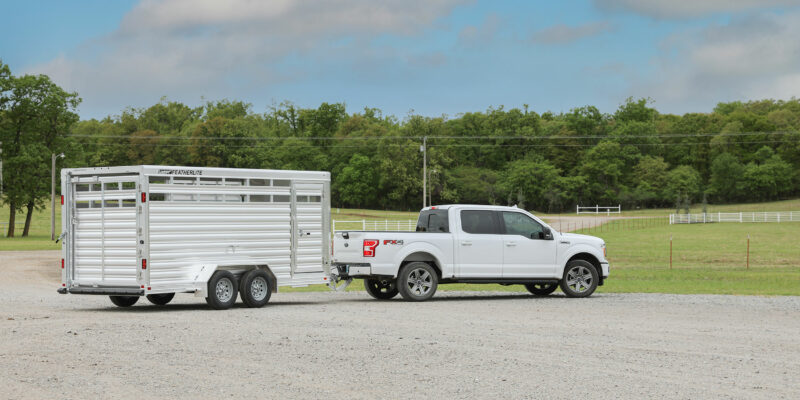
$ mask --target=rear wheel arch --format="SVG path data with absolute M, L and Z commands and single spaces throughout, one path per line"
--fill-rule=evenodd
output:
M 406 265 L 412 262 L 424 262 L 430 265 L 436 271 L 438 279 L 441 280 L 442 278 L 442 271 L 441 264 L 437 258 L 429 252 L 423 251 L 418 251 L 407 255 L 400 264 L 398 268 L 398 274 L 401 269 Z

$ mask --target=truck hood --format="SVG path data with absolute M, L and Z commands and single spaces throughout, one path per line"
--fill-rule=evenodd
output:
M 568 240 L 575 244 L 581 243 L 590 245 L 596 247 L 600 247 L 604 244 L 604 240 L 598 237 L 588 235 L 569 233 L 561 233 L 561 238 Z

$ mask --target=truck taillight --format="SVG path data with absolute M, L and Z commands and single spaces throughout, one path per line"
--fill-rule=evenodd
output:
M 147 261 L 146 259 L 142 259 L 142 270 L 146 270 L 147 266 Z
M 363 256 L 366 257 L 375 257 L 376 249 L 375 251 L 376 248 L 379 244 L 379 240 L 369 239 L 365 239 L 363 242 Z

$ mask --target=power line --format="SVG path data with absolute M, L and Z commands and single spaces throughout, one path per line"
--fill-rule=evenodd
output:
M 489 143 L 479 144 L 475 143 L 469 144 L 430 144 L 429 142 L 428 147 L 532 147 L 536 148 L 565 147 L 596 147 L 598 144 L 505 144 Z M 139 143 L 96 143 L 92 145 L 99 146 L 110 147 L 117 146 L 132 147 L 136 146 L 175 147 L 202 147 L 210 145 L 199 145 L 183 143 L 177 144 Z M 620 145 L 629 146 L 711 146 L 714 144 L 703 142 L 694 142 L 692 143 L 620 143 Z M 800 140 L 774 140 L 772 141 L 732 141 L 719 144 L 721 146 L 731 144 L 769 144 L 792 143 L 800 143 Z M 308 145 L 282 145 L 281 148 L 363 148 L 370 145 L 355 146 L 357 145 L 339 145 L 330 147 L 326 147 L 310 144 Z M 394 144 L 384 144 L 376 143 L 371 146 L 392 147 L 417 147 L 418 143 Z M 223 148 L 253 148 L 253 145 L 236 145 L 234 146 L 226 146 Z
M 430 140 L 558 140 L 591 139 L 599 140 L 608 139 L 649 138 L 677 138 L 700 137 L 735 137 L 757 135 L 781 136 L 786 135 L 800 135 L 800 133 L 791 131 L 773 131 L 771 132 L 751 132 L 717 133 L 674 134 L 614 136 L 610 135 L 580 136 L 561 136 L 557 135 L 543 136 L 489 136 L 485 135 L 479 136 L 425 136 Z M 296 136 L 286 137 L 248 137 L 240 136 L 230 137 L 208 136 L 154 136 L 140 137 L 128 135 L 104 135 L 70 134 L 67 137 L 83 138 L 106 139 L 151 140 L 238 140 L 265 141 L 302 140 L 336 141 L 341 140 L 422 140 L 424 136 L 377 136 L 311 137 Z

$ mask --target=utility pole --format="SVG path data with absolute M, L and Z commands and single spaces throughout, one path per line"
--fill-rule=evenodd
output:
M 52 166 L 51 164 L 51 240 L 55 240 L 55 186 L 56 178 L 55 178 L 56 160 L 58 158 L 64 158 L 64 152 L 57 155 L 52 152 L 51 157 Z
M 423 143 L 420 149 L 423 153 L 423 208 L 427 207 L 426 206 L 427 198 L 427 153 L 426 155 L 427 147 L 427 136 L 423 136 Z

